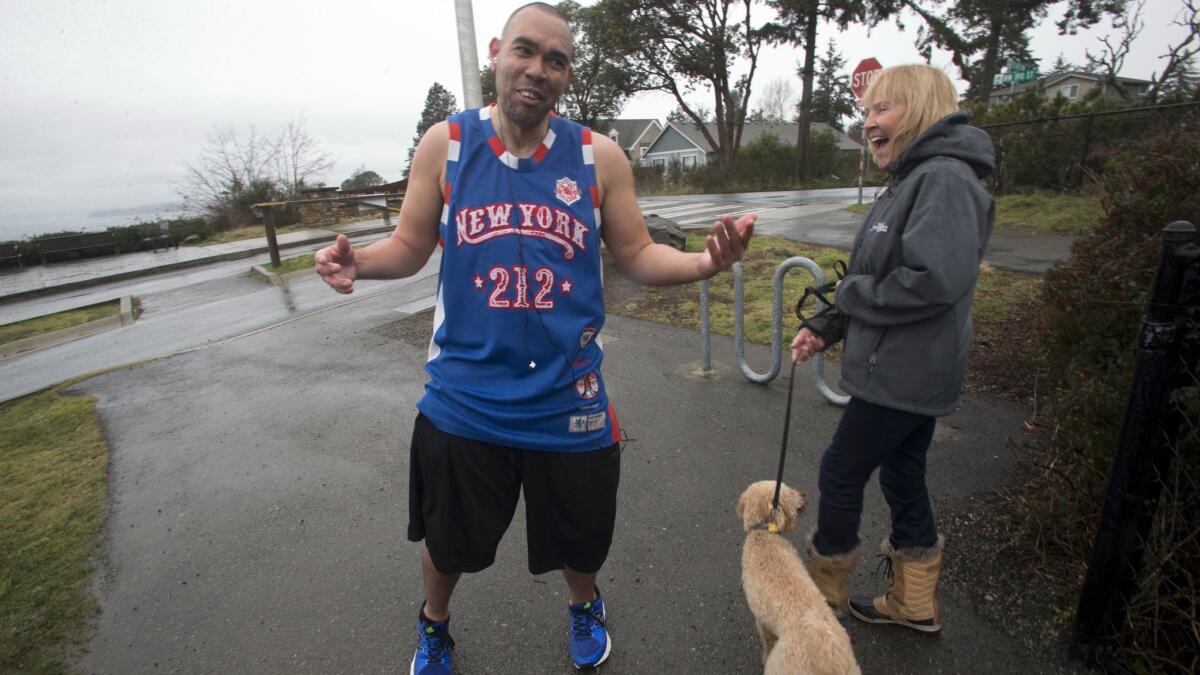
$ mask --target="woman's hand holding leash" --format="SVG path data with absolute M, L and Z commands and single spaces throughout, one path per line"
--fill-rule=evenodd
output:
M 801 328 L 791 343 L 790 347 L 792 354 L 792 359 L 794 363 L 800 363 L 807 360 L 816 353 L 822 351 L 825 347 L 824 341 L 807 328 Z

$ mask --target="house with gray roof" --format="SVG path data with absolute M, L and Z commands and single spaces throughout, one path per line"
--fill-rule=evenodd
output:
M 1032 89 L 1043 91 L 1046 97 L 1062 96 L 1070 100 L 1081 99 L 1094 89 L 1100 89 L 1101 96 L 1109 100 L 1118 101 L 1123 99 L 1117 89 L 1108 82 L 1106 76 L 1080 71 L 1069 71 L 1023 82 L 1007 84 L 993 89 L 988 98 L 989 104 L 997 104 L 1009 101 Z M 1116 79 L 1135 100 L 1147 95 L 1152 82 L 1145 80 L 1118 76 Z
M 673 161 L 678 161 L 685 170 L 708 163 L 715 155 L 715 150 L 694 122 L 669 122 L 647 150 L 643 158 L 643 164 L 654 164 L 665 167 Z M 778 122 L 756 123 L 746 121 L 742 132 L 741 147 L 745 147 L 765 135 L 771 134 L 787 145 L 795 146 L 799 124 Z M 812 135 L 826 131 L 833 133 L 838 150 L 857 153 L 861 151 L 861 146 L 847 135 L 822 122 L 813 122 L 810 127 Z M 704 125 L 713 138 L 718 136 L 715 122 Z
M 625 151 L 626 157 L 634 164 L 639 164 L 644 154 L 654 140 L 663 129 L 663 125 L 656 119 L 613 119 L 598 121 L 596 131 L 604 133 Z

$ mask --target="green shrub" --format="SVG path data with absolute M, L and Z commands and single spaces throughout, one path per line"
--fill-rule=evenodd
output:
M 215 229 L 212 223 L 205 217 L 190 217 L 178 218 L 167 221 L 169 233 L 172 245 L 177 246 L 193 235 L 200 240 L 208 239 L 215 234 Z
M 656 192 L 662 190 L 664 184 L 662 167 L 654 165 L 639 165 L 633 167 L 636 190 L 640 193 Z
M 1042 461 L 1054 471 L 1043 474 L 1043 497 L 1025 514 L 1042 545 L 1051 540 L 1082 563 L 1090 552 L 1131 387 L 1140 325 L 1161 251 L 1161 232 L 1168 223 L 1182 219 L 1200 223 L 1200 142 L 1186 129 L 1129 144 L 1109 160 L 1103 182 L 1103 217 L 1093 231 L 1076 239 L 1070 255 L 1047 273 L 1043 290 L 1044 322 L 1041 344 L 1049 388 L 1042 428 L 1054 431 L 1045 448 L 1049 456 Z M 1165 486 L 1139 584 L 1144 598 L 1132 604 L 1121 641 L 1122 656 L 1138 671 L 1159 672 L 1176 668 L 1183 658 L 1185 672 L 1200 665 L 1200 622 L 1197 618 L 1197 587 L 1194 571 L 1200 568 L 1200 540 L 1195 535 L 1195 524 L 1200 521 L 1200 498 L 1194 486 L 1200 471 L 1200 438 L 1193 423 L 1181 434 L 1171 475 L 1160 477 Z M 1194 379 L 1176 392 L 1179 399 L 1191 402 L 1191 419 L 1196 420 L 1200 388 Z M 1068 588 L 1077 583 L 1078 569 L 1063 580 Z

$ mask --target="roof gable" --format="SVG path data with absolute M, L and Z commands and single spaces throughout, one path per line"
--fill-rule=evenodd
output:
M 795 145 L 799 130 L 799 124 L 794 122 L 790 123 L 776 122 L 757 123 L 747 121 L 743 127 L 740 147 L 744 147 L 769 134 L 774 136 L 782 142 L 789 145 Z M 716 151 L 694 122 L 668 122 L 668 128 L 687 139 L 691 144 L 707 153 Z M 829 124 L 822 122 L 813 122 L 810 126 L 811 133 L 827 131 L 834 135 L 838 148 L 844 150 L 859 150 L 861 146 L 847 135 L 833 128 Z M 714 139 L 718 134 L 716 123 L 706 123 L 705 128 Z M 657 152 L 658 139 L 647 152 Z
M 617 134 L 617 142 L 622 148 L 627 150 L 633 147 L 644 136 L 648 136 L 647 140 L 653 140 L 657 130 L 661 128 L 661 124 L 655 119 L 610 119 L 598 121 L 597 126 L 606 129 L 605 134 L 611 138 L 614 130 Z

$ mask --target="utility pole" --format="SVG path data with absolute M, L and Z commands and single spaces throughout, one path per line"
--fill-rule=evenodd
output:
M 455 0 L 455 9 L 463 86 L 464 108 L 469 109 L 482 107 L 482 94 L 480 84 L 480 73 L 475 36 L 472 5 L 471 0 Z

